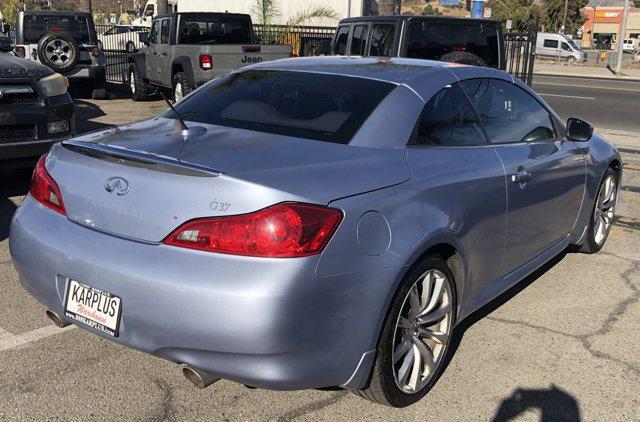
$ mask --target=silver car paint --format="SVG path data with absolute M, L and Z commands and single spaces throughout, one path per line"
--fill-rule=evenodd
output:
M 9 247 L 23 286 L 39 301 L 62 315 L 67 278 L 79 280 L 122 297 L 123 307 L 121 334 L 115 341 L 176 362 L 188 363 L 224 378 L 266 388 L 293 389 L 339 385 L 349 388 L 362 388 L 369 374 L 381 328 L 395 293 L 408 269 L 426 252 L 456 250 L 451 258 L 458 299 L 458 322 L 573 243 L 579 242 L 587 224 L 603 172 L 619 155 L 611 145 L 595 134 L 591 141 L 508 146 L 515 150 L 504 152 L 492 145 L 450 148 L 407 147 L 407 122 L 415 122 L 423 103 L 446 84 L 472 77 L 512 77 L 499 71 L 401 59 L 321 58 L 264 63 L 253 67 L 325 72 L 383 79 L 398 84 L 397 93 L 407 100 L 396 102 L 391 95 L 357 133 L 351 145 L 344 146 L 208 126 L 204 137 L 188 141 L 185 156 L 175 146 L 181 143 L 174 120 L 158 119 L 82 138 L 191 160 L 223 171 L 223 176 L 196 178 L 121 166 L 79 155 L 57 145 L 47 160 L 47 168 L 60 185 L 70 218 L 55 213 L 28 197 L 13 217 Z M 196 216 L 221 215 L 210 207 L 211 198 L 233 204 L 229 214 L 238 214 L 286 200 L 326 204 L 344 211 L 343 222 L 321 255 L 295 259 L 252 258 L 185 250 L 157 242 L 185 220 Z M 516 211 L 538 223 L 543 219 L 559 232 L 533 231 L 531 245 L 509 235 L 511 181 L 503 158 L 524 156 L 543 172 L 554 166 L 564 167 L 552 177 L 559 190 L 536 189 Z M 109 176 L 127 177 L 132 192 L 119 198 L 108 195 L 103 186 Z M 509 248 L 521 248 L 527 260 L 509 259 Z M 105 204 L 105 209 L 92 211 L 82 203 L 88 199 Z M 541 215 L 535 204 L 549 201 L 555 208 Z M 144 216 L 135 222 L 124 213 L 125 205 Z

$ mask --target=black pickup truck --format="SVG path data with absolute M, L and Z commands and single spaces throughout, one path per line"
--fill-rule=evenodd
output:
M 497 68 L 502 70 L 506 69 L 506 59 L 503 34 L 500 22 L 494 20 L 432 16 L 374 16 L 350 18 L 341 20 L 329 48 L 331 54 L 388 57 L 401 57 L 436 60 Z

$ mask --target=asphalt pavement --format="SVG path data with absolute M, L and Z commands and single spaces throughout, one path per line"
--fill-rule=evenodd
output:
M 416 421 L 537 420 L 552 421 L 603 420 L 640 420 L 640 328 L 637 322 L 640 318 L 640 154 L 624 153 L 625 166 L 622 197 L 617 211 L 619 217 L 602 252 L 594 255 L 564 253 L 462 323 L 455 332 L 455 355 L 433 391 L 416 405 L 399 410 L 380 407 L 343 391 L 310 390 L 285 393 L 251 388 L 223 380 L 202 391 L 183 380 L 178 365 L 117 345 L 74 326 L 61 330 L 51 325 L 44 315 L 44 308 L 28 295 L 20 285 L 8 252 L 8 231 L 10 218 L 27 190 L 28 176 L 0 175 L 0 387 L 0 420 L 130 420 L 134 421 L 259 420 L 397 420 Z M 152 115 L 166 107 L 161 102 L 135 103 L 127 100 L 78 102 L 82 130 L 99 129 Z M 558 81 L 536 78 L 542 93 L 591 97 L 604 95 L 597 88 L 584 92 L 574 88 L 548 84 Z M 592 121 L 607 110 L 591 102 L 579 116 Z M 580 99 L 559 97 L 561 114 L 579 108 Z M 623 123 L 639 132 L 637 112 L 632 120 L 611 119 L 610 130 Z
M 589 122 L 599 129 L 630 131 L 640 133 L 640 81 L 627 81 L 604 79 L 550 76 L 534 75 L 533 82 L 533 87 L 558 113 L 564 119 L 571 117 L 576 117 Z

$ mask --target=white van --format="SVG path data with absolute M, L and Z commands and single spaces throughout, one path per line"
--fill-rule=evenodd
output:
M 587 57 L 586 53 L 579 47 L 575 43 L 571 38 L 563 34 L 539 32 L 537 35 L 536 50 L 536 56 L 543 58 L 550 58 L 569 61 L 567 62 L 581 62 L 586 61 Z
M 635 38 L 633 39 L 625 39 L 623 42 L 623 51 L 632 53 L 640 50 L 640 39 Z

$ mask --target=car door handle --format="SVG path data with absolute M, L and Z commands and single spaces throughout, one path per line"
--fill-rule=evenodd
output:
M 523 170 L 521 170 L 511 176 L 511 178 L 512 182 L 517 183 L 523 183 L 530 180 L 532 176 L 532 174 Z

